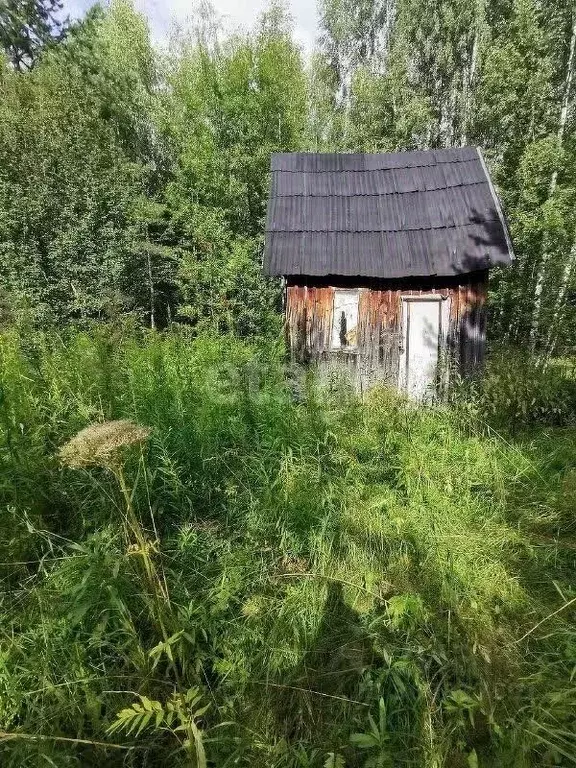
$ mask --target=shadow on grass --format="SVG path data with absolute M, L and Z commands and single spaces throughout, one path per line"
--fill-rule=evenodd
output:
M 332 582 L 328 586 L 323 615 L 314 640 L 298 665 L 285 675 L 274 699 L 273 709 L 279 733 L 292 741 L 310 737 L 311 732 L 319 735 L 330 732 L 338 722 L 345 723 L 367 717 L 368 707 L 357 699 L 360 680 L 366 669 L 382 663 L 382 659 L 375 653 L 371 638 L 361 622 L 358 615 L 345 601 L 341 584 Z

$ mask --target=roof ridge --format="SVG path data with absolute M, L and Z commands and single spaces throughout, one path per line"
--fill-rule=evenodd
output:
M 438 165 L 452 165 L 458 163 L 478 163 L 478 158 L 455 158 L 449 161 L 439 161 L 431 163 L 414 165 L 402 165 L 379 168 L 359 168 L 353 169 L 349 168 L 343 169 L 324 169 L 320 170 L 304 169 L 271 168 L 270 173 L 294 173 L 298 174 L 307 173 L 319 174 L 324 173 L 362 173 L 380 171 L 407 170 L 412 170 L 418 168 L 431 168 Z

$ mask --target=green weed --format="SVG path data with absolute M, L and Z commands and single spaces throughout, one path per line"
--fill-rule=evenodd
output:
M 576 763 L 573 678 L 575 668 L 573 505 L 576 454 L 573 429 L 527 422 L 503 437 L 475 399 L 466 411 L 458 404 L 417 409 L 387 390 L 373 391 L 363 403 L 347 392 L 322 390 L 309 375 L 296 395 L 286 380 L 280 348 L 248 346 L 231 337 L 167 335 L 103 328 L 90 332 L 20 334 L 16 329 L 0 334 L 0 578 L 0 760 L 4 766 L 149 766 L 356 767 L 368 765 L 457 766 L 550 766 Z M 74 435 L 92 423 L 96 432 L 127 420 L 140 427 L 137 444 L 97 458 L 98 446 Z

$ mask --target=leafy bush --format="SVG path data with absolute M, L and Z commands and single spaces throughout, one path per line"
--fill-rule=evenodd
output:
M 574 425 L 576 421 L 576 377 L 573 365 L 568 361 L 552 360 L 545 366 L 530 355 L 515 348 L 498 349 L 490 358 L 486 367 L 477 380 L 463 384 L 455 394 L 455 398 L 469 413 L 486 421 L 498 428 L 503 428 L 512 432 L 531 424 L 562 426 Z

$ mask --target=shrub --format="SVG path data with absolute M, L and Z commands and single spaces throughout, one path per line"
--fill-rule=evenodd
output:
M 576 378 L 573 367 L 562 361 L 553 360 L 546 367 L 521 350 L 513 349 L 500 349 L 491 354 L 485 369 L 476 380 L 462 384 L 452 396 L 468 413 L 489 423 L 497 428 L 512 432 L 530 425 L 570 426 L 576 424 Z

